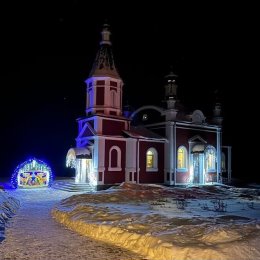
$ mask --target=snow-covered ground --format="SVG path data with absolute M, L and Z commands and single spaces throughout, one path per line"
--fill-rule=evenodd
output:
M 7 224 L 5 232 L 6 239 L 0 244 L 0 260 L 8 260 L 34 260 L 61 259 L 70 260 L 74 259 L 95 260 L 129 260 L 154 259 L 158 260 L 205 259 L 239 259 L 260 259 L 260 189 L 235 188 L 224 186 L 212 186 L 181 188 L 177 187 L 168 188 L 156 185 L 137 185 L 124 183 L 119 187 L 90 194 L 64 192 L 49 188 L 30 190 L 21 189 L 4 191 L 0 189 L 0 212 L 2 227 Z M 53 217 L 65 227 L 54 221 Z
M 19 201 L 12 197 L 7 193 L 4 190 L 2 185 L 0 188 L 0 243 L 4 238 L 4 232 L 5 228 L 9 223 L 10 219 L 13 217 L 20 205 L 19 206 Z
M 109 245 L 102 242 L 95 241 L 70 230 L 61 225 L 54 220 L 51 215 L 51 210 L 56 203 L 74 194 L 80 194 L 56 190 L 51 188 L 34 189 L 25 190 L 21 189 L 13 190 L 7 190 L 7 193 L 0 191 L 0 205 L 8 200 L 9 196 L 19 199 L 20 203 L 20 207 L 14 216 L 9 221 L 5 231 L 5 238 L 0 245 L 0 260 L 56 260 L 58 259 L 67 260 L 139 260 L 143 259 L 132 252 L 117 247 L 113 245 Z
M 220 259 L 239 259 L 255 260 L 260 258 L 260 189 L 235 188 L 224 186 L 212 186 L 181 188 L 176 187 L 170 188 L 154 185 L 137 185 L 124 183 L 120 187 L 91 194 L 79 194 L 63 200 L 53 209 L 52 214 L 59 222 L 83 235 L 130 250 L 149 259 L 163 260 L 200 259 Z

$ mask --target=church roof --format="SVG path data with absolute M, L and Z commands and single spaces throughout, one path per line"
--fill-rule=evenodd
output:
M 149 130 L 148 129 L 141 126 L 133 127 L 131 126 L 129 131 L 122 131 L 130 137 L 135 138 L 146 139 L 150 139 L 163 140 L 163 141 L 166 139 L 161 136 Z
M 115 64 L 111 45 L 110 36 L 111 32 L 109 30 L 109 26 L 108 24 L 104 24 L 103 29 L 101 33 L 102 37 L 102 39 L 100 43 L 100 47 L 98 51 L 91 71 L 89 77 L 98 76 L 106 76 L 120 79 L 120 77 L 116 68 Z

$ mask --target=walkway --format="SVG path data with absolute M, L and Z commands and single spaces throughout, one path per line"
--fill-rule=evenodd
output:
M 21 207 L 11 221 L 10 227 L 6 229 L 6 238 L 0 245 L 0 259 L 3 260 L 56 260 L 58 259 L 67 260 L 140 260 L 144 258 L 137 256 L 130 252 L 122 249 L 89 239 L 67 229 L 52 219 L 50 211 L 56 203 L 62 199 L 77 194 L 48 188 L 50 189 L 26 190 L 10 190 L 11 196 L 18 198 L 21 203 Z

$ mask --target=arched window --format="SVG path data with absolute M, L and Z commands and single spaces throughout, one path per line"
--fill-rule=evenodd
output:
M 117 105 L 116 92 L 117 91 L 113 90 L 111 92 L 111 106 L 113 107 L 117 107 Z
M 187 168 L 187 150 L 184 146 L 180 146 L 178 149 L 177 154 L 177 169 L 180 170 L 184 171 L 185 170 L 186 172 Z
M 149 148 L 146 153 L 146 171 L 158 171 L 158 154 L 156 150 L 157 149 L 151 148 Z
M 205 150 L 205 159 L 206 167 L 206 171 L 211 172 L 217 171 L 216 170 L 216 149 L 212 146 L 208 146 Z
M 122 170 L 121 165 L 121 149 L 117 146 L 112 146 L 109 151 L 109 166 L 108 170 L 111 171 L 120 171 Z

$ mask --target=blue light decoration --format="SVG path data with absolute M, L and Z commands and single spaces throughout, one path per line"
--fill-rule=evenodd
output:
M 50 166 L 46 163 L 42 161 L 35 158 L 30 158 L 30 159 L 21 164 L 17 166 L 11 178 L 11 183 L 14 188 L 31 188 L 50 187 L 52 183 L 53 179 L 53 175 Z

